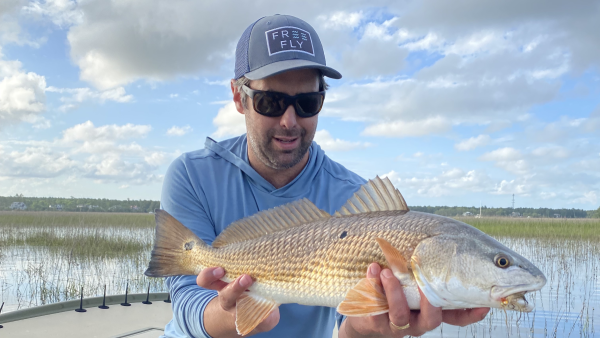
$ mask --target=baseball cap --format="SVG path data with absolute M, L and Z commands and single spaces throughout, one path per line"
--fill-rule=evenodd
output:
M 325 56 L 321 42 L 315 30 L 306 22 L 293 16 L 277 15 L 263 17 L 250 25 L 243 33 L 236 47 L 235 79 L 245 76 L 251 80 L 257 80 L 286 71 L 294 69 L 312 68 L 320 70 L 323 75 L 335 79 L 339 79 L 343 76 L 335 69 L 326 66 Z

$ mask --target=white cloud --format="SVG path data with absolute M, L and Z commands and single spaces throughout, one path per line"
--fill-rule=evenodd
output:
M 152 173 L 155 167 L 145 162 L 135 162 L 123 159 L 121 156 L 113 154 L 100 156 L 96 155 L 91 156 L 83 163 L 82 168 L 85 172 L 84 176 L 93 180 L 98 183 L 107 183 L 126 182 L 130 184 L 143 184 L 160 182 L 164 176 Z
M 31 2 L 22 8 L 22 13 L 43 18 L 47 18 L 56 25 L 62 28 L 65 28 L 74 24 L 82 23 L 84 13 L 77 8 L 78 1 L 64 0 L 46 0 L 43 2 L 35 0 Z
M 55 178 L 61 176 L 76 179 L 83 178 L 98 183 L 118 183 L 128 185 L 145 185 L 162 181 L 163 175 L 156 172 L 160 167 L 174 158 L 178 154 L 165 152 L 152 147 L 144 147 L 134 142 L 130 143 L 123 143 L 123 141 L 132 138 L 143 138 L 151 131 L 151 126 L 129 124 L 121 125 L 108 125 L 96 127 L 89 121 L 64 130 L 63 137 L 52 141 L 0 141 L 0 180 L 20 178 Z
M 487 145 L 490 142 L 491 138 L 487 135 L 478 135 L 480 136 L 470 138 L 462 141 L 458 143 L 453 147 L 459 151 L 467 151 L 475 149 L 475 148 Z
M 103 154 L 123 154 L 134 155 L 144 153 L 145 149 L 141 146 L 135 142 L 127 144 L 118 144 L 113 141 L 102 139 L 91 139 L 83 142 L 69 142 L 72 147 L 74 153 Z
M 226 78 L 226 79 L 211 81 L 207 79 L 205 79 L 205 83 L 212 86 L 224 86 L 229 88 L 231 79 Z M 197 94 L 196 92 L 195 94 Z
M 156 152 L 156 151 L 144 156 L 144 161 L 150 165 L 156 167 L 166 163 L 166 162 L 169 158 L 167 154 L 163 152 Z
M 188 125 L 182 127 L 174 126 L 168 129 L 166 134 L 170 136 L 182 136 L 194 130 Z
M 220 138 L 227 136 L 235 136 L 240 135 L 246 132 L 246 127 L 244 115 L 240 114 L 235 108 L 235 104 L 231 101 L 223 107 L 219 109 L 217 116 L 213 120 L 213 124 L 218 128 L 212 135 L 213 137 Z
M 113 101 L 121 103 L 131 102 L 133 99 L 133 95 L 127 95 L 125 89 L 122 87 L 101 91 L 93 90 L 89 88 L 57 88 L 51 86 L 45 89 L 47 92 L 64 93 L 71 95 L 62 97 L 59 99 L 64 103 L 59 109 L 64 111 L 77 108 L 77 104 L 90 100 L 101 104 L 107 101 Z
M 371 144 L 367 142 L 353 142 L 340 139 L 334 139 L 328 131 L 323 129 L 316 132 L 315 134 L 314 141 L 318 144 L 326 151 L 347 151 L 366 148 L 371 146 Z
M 525 74 L 510 78 L 505 75 L 513 71 L 497 65 L 507 63 L 506 59 L 514 59 L 517 65 L 520 61 L 513 55 L 497 55 L 465 64 L 458 55 L 442 58 L 431 66 L 418 71 L 412 79 L 399 79 L 373 82 L 361 84 L 346 84 L 332 89 L 325 103 L 323 114 L 347 120 L 364 121 L 373 124 L 364 131 L 370 135 L 398 136 L 411 135 L 444 134 L 454 126 L 479 124 L 485 125 L 517 118 L 527 112 L 532 106 L 549 102 L 558 94 L 559 84 L 550 81 L 529 79 Z
M 76 162 L 69 157 L 66 153 L 55 151 L 48 147 L 28 147 L 22 151 L 9 151 L 0 144 L 0 177 L 7 177 L 11 178 L 22 177 L 55 177 L 64 173 L 75 166 Z
M 357 27 L 364 16 L 363 11 L 349 13 L 344 11 L 333 12 L 330 16 L 325 15 L 321 15 L 316 18 L 321 24 L 323 28 L 330 29 L 344 29 L 353 28 Z
M 400 38 L 400 31 L 393 31 L 390 26 L 397 18 L 380 23 L 369 22 L 365 25 L 362 36 L 356 41 L 338 47 L 341 51 L 341 60 L 333 60 L 332 66 L 343 71 L 344 76 L 352 78 L 361 78 L 366 77 L 377 78 L 383 76 L 395 75 L 399 71 L 403 69 L 405 65 L 404 61 L 410 51 L 397 45 Z M 341 25 L 338 21 L 338 17 L 335 13 L 323 27 L 330 28 L 332 24 L 338 28 L 343 27 L 352 28 L 352 26 Z M 347 16 L 349 24 L 358 23 L 362 14 L 355 16 Z
M 544 147 L 539 147 L 532 150 L 531 153 L 534 156 L 546 158 L 553 160 L 560 159 L 564 159 L 569 157 L 570 153 L 568 149 L 564 147 L 558 146 L 542 146 Z
M 509 147 L 505 147 L 483 154 L 480 159 L 486 161 L 514 161 L 519 160 L 523 158 L 523 154 L 519 151 L 513 148 Z
M 598 193 L 595 191 L 587 191 L 581 197 L 577 198 L 572 201 L 574 203 L 589 204 L 593 206 L 594 207 L 598 205 Z
M 403 177 L 403 175 L 392 170 L 392 171 L 381 176 L 388 177 L 400 191 L 407 194 L 415 192 L 419 195 L 431 197 L 449 196 L 453 196 L 470 192 L 476 192 L 489 191 L 493 185 L 493 181 L 486 173 L 476 170 L 465 171 L 458 168 L 453 168 L 448 170 L 442 171 L 439 175 L 418 177 L 414 176 L 410 177 Z
M 443 40 L 438 37 L 436 33 L 429 33 L 421 38 L 414 41 L 408 42 L 401 46 L 411 51 L 432 50 L 437 50 L 443 44 Z
M 46 84 L 45 77 L 31 72 L 25 73 L 21 68 L 21 63 L 18 61 L 7 61 L 3 59 L 2 51 L 0 48 L 0 129 L 4 127 L 22 122 L 35 123 L 40 122 L 41 114 L 46 110 L 45 101 L 45 90 Z
M 520 175 L 524 175 L 530 173 L 532 168 L 529 162 L 525 157 L 519 150 L 509 147 L 505 147 L 486 153 L 480 157 L 480 160 L 485 161 L 490 161 L 495 162 L 495 165 L 509 172 Z
M 5 43 L 15 43 L 19 44 L 28 43 L 28 39 L 24 35 L 18 21 L 18 10 L 25 4 L 25 0 L 5 0 L 0 2 L 0 46 Z
M 63 140 L 68 142 L 71 141 L 109 141 L 133 138 L 143 138 L 151 131 L 152 127 L 149 125 L 141 125 L 127 124 L 120 126 L 115 124 L 95 127 L 91 120 L 83 123 L 67 129 L 63 133 Z
M 372 125 L 366 127 L 363 133 L 364 135 L 375 136 L 398 137 L 403 137 L 420 136 L 432 134 L 438 134 L 450 131 L 451 125 L 448 121 L 441 117 L 433 117 L 424 120 L 410 121 L 399 121 L 383 122 Z

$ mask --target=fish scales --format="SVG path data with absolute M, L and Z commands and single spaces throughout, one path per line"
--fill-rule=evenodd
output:
M 402 197 L 387 178 L 383 180 L 377 178 L 364 185 L 332 216 L 305 199 L 268 210 L 232 223 L 209 246 L 165 211 L 156 210 L 156 239 L 149 266 L 145 274 L 152 277 L 199 274 L 206 267 L 223 267 L 226 273 L 222 280 L 229 282 L 243 274 L 249 274 L 255 282 L 236 302 L 236 327 L 240 335 L 247 335 L 280 304 L 291 303 L 336 307 L 338 312 L 350 316 L 368 316 L 389 312 L 386 296 L 376 282 L 365 277 L 369 265 L 374 262 L 391 270 L 402 285 L 410 309 L 419 309 L 422 293 L 432 305 L 448 309 L 491 307 L 530 312 L 534 307 L 526 301 L 524 294 L 542 289 L 546 282 L 544 274 L 526 259 L 470 225 L 442 216 L 410 211 Z
M 369 264 L 376 262 L 385 267 L 389 266 L 375 239 L 379 237 L 387 240 L 402 253 L 406 260 L 410 261 L 412 251 L 420 241 L 434 233 L 430 227 L 438 224 L 435 216 L 413 212 L 409 212 L 398 218 L 399 211 L 384 211 L 356 216 L 347 216 L 314 222 L 254 239 L 211 250 L 211 254 L 207 255 L 198 251 L 193 261 L 204 263 L 202 267 L 221 266 L 226 270 L 225 280 L 230 281 L 242 274 L 248 274 L 270 294 L 277 298 L 284 294 L 286 298 L 292 298 L 299 303 L 304 303 L 305 299 L 313 299 L 327 297 L 333 303 L 341 301 L 349 289 L 365 276 Z M 346 237 L 340 238 L 343 231 L 347 233 Z M 292 291 L 295 296 L 291 297 Z

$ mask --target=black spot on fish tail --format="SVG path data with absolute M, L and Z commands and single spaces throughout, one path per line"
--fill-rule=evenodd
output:
M 194 245 L 195 247 L 195 242 L 193 241 L 192 241 L 185 243 L 185 245 L 184 246 L 185 250 L 189 250 L 193 249 Z
M 347 231 L 343 231 L 340 235 L 340 239 L 345 239 L 343 238 L 347 237 Z

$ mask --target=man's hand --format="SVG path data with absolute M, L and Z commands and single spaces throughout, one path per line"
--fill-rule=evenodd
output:
M 374 263 L 369 266 L 367 278 L 375 278 L 383 285 L 389 306 L 389 313 L 366 317 L 348 317 L 344 322 L 339 331 L 339 337 L 353 338 L 364 337 L 392 337 L 419 336 L 438 327 L 443 322 L 453 325 L 464 326 L 480 321 L 488 314 L 490 308 L 480 308 L 461 310 L 447 310 L 443 311 L 439 308 L 431 305 L 421 291 L 420 311 L 411 311 L 409 307 L 401 284 L 389 269 L 382 270 L 378 264 Z M 396 328 L 411 324 L 408 328 L 403 330 Z
M 250 276 L 244 274 L 240 276 L 235 280 L 230 283 L 226 283 L 220 280 L 226 272 L 220 267 L 204 268 L 197 278 L 197 284 L 201 287 L 218 291 L 218 296 L 212 300 L 207 306 L 204 313 L 204 325 L 208 334 L 213 337 L 239 337 L 235 328 L 236 308 L 236 301 L 247 288 L 251 286 L 253 282 Z M 269 316 L 254 329 L 251 334 L 268 331 L 274 328 L 279 321 L 279 308 L 271 312 Z

